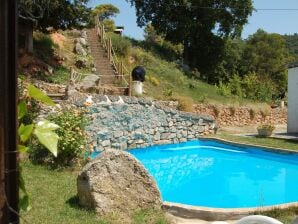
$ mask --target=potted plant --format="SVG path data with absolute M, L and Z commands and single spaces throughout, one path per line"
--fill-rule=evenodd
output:
M 272 133 L 275 128 L 273 125 L 268 124 L 265 124 L 258 126 L 257 131 L 258 131 L 258 135 L 263 137 L 267 137 L 272 135 Z

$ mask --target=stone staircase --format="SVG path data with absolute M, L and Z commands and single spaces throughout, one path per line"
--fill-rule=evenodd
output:
M 108 54 L 100 42 L 96 32 L 96 29 L 90 29 L 87 31 L 88 41 L 91 51 L 91 55 L 92 55 L 97 73 L 100 77 L 100 81 L 99 92 L 104 93 L 102 94 L 121 95 L 127 95 L 127 90 L 126 88 L 122 88 L 119 84 L 120 83 L 116 71 L 111 63 L 108 58 Z

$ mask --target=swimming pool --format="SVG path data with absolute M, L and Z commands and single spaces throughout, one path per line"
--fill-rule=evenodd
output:
M 266 150 L 262 148 L 224 143 L 220 141 L 210 140 L 198 140 L 184 143 L 149 147 L 144 149 L 134 149 L 128 151 L 141 161 L 155 179 L 160 190 L 163 201 L 178 203 L 189 205 L 217 208 L 244 208 L 268 206 L 294 202 L 298 201 L 298 153 L 279 153 Z

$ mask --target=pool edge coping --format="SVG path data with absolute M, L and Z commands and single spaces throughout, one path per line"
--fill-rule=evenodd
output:
M 268 151 L 277 152 L 281 152 L 294 153 L 298 154 L 298 151 L 291 149 L 280 148 L 268 146 L 261 145 L 255 144 L 244 143 L 228 140 L 222 138 L 216 137 L 199 137 L 198 140 L 215 140 L 220 141 L 224 143 L 227 143 L 239 145 L 243 147 L 248 147 L 246 146 L 262 148 Z
M 164 201 L 162 206 L 164 210 L 170 213 L 175 216 L 190 219 L 202 219 L 208 221 L 220 221 L 233 220 L 240 219 L 245 216 L 255 214 L 259 212 L 270 211 L 277 209 L 286 209 L 294 207 L 298 207 L 298 202 L 294 202 L 270 206 L 265 206 L 245 208 L 215 208 L 209 207 L 195 206 L 172 202 Z

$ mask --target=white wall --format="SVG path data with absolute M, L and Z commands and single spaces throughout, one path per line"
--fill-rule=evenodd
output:
M 288 72 L 288 123 L 287 132 L 290 133 L 298 133 L 298 67 L 287 70 L 289 71 Z

